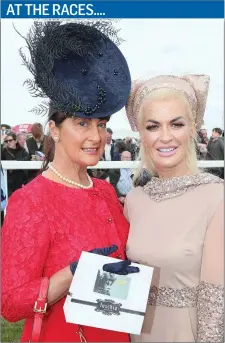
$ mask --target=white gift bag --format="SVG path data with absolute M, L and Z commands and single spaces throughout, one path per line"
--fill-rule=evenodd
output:
M 141 332 L 148 299 L 151 281 L 153 272 L 153 268 L 138 264 L 132 263 L 133 266 L 138 266 L 141 272 L 123 276 L 110 273 L 104 272 L 102 268 L 104 264 L 109 263 L 119 262 L 120 260 L 86 252 L 82 252 L 77 268 L 70 287 L 69 292 L 64 305 L 64 310 L 66 321 L 70 323 L 100 328 L 139 335 Z

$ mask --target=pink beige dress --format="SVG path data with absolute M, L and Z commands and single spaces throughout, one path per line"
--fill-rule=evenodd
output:
M 143 187 L 137 187 L 127 195 L 124 213 L 130 224 L 130 231 L 127 244 L 127 257 L 133 261 L 154 267 L 153 279 L 151 284 L 147 308 L 141 335 L 131 337 L 132 342 L 224 342 L 224 320 L 223 316 L 224 310 L 224 238 L 223 233 L 224 229 L 223 220 L 224 213 L 223 198 L 223 180 L 207 173 L 198 173 L 198 174 L 162 180 L 154 177 Z

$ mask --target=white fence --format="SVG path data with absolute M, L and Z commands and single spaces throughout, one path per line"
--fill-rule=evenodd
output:
M 22 169 L 29 170 L 27 169 L 33 170 L 37 169 L 37 170 L 41 169 L 42 165 L 43 162 L 39 161 L 1 161 L 2 166 L 4 173 L 5 182 L 6 188 L 6 198 L 8 198 L 7 181 L 7 170 L 15 170 Z M 116 169 L 125 168 L 136 169 L 138 166 L 140 162 L 138 161 L 101 161 L 95 166 L 89 168 L 94 169 Z M 198 166 L 202 169 L 224 167 L 224 161 L 198 161 Z

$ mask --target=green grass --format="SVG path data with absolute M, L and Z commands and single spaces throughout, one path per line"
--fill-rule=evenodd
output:
M 19 342 L 21 337 L 23 327 L 23 323 L 25 322 L 21 321 L 16 323 L 10 323 L 5 320 L 6 319 L 1 318 L 1 342 Z

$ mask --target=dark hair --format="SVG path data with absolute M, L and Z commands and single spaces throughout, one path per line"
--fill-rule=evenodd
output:
M 44 148 L 45 159 L 42 168 L 41 172 L 47 170 L 48 164 L 53 161 L 55 152 L 55 143 L 50 134 L 50 133 L 46 136 L 45 137 L 43 150 Z M 66 118 L 67 117 L 65 113 L 61 111 L 57 110 L 51 106 L 50 106 L 48 118 L 48 121 L 54 121 L 56 127 L 59 127 Z
M 54 158 L 55 150 L 55 143 L 53 139 L 49 133 L 48 136 L 45 137 L 44 142 L 44 150 L 45 158 L 41 171 L 41 173 L 46 170 L 47 170 L 49 162 L 52 162 Z M 54 121 L 56 127 L 60 127 L 63 122 L 66 118 L 76 118 L 76 117 L 59 110 L 55 109 L 54 107 L 50 105 L 49 113 L 48 118 L 48 122 L 52 120 L 53 121 Z M 109 121 L 109 117 L 103 117 L 105 118 L 100 119 Z
M 219 134 L 220 135 L 222 135 L 222 131 L 223 132 L 220 128 L 215 128 L 211 131 L 213 131 Z
M 115 144 L 115 148 L 120 155 L 122 152 L 127 150 L 127 147 L 124 141 L 118 140 L 117 140 Z
M 31 131 L 32 134 L 35 139 L 41 139 L 41 137 L 42 137 L 44 133 L 43 132 L 43 128 L 42 124 L 38 123 L 34 123 L 32 126 Z
M 10 131 L 6 134 L 6 138 L 7 137 L 11 136 L 13 139 L 13 140 L 17 141 L 17 136 L 16 135 L 14 132 Z M 16 149 L 20 149 L 21 147 L 18 142 L 16 142 Z
M 111 134 L 113 134 L 113 131 L 109 128 L 107 128 L 107 132 Z

